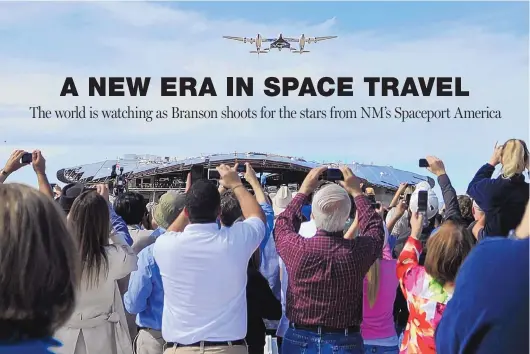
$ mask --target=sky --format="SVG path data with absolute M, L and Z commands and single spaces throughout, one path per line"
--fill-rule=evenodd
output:
M 0 165 L 14 149 L 40 149 L 47 159 L 50 182 L 54 183 L 57 169 L 119 157 L 127 153 L 185 157 L 210 153 L 260 151 L 301 157 L 307 160 L 347 161 L 389 166 L 427 175 L 418 165 L 418 159 L 430 154 L 441 158 L 458 193 L 463 193 L 477 169 L 489 159 L 495 143 L 516 137 L 528 141 L 529 130 L 528 83 L 528 2 L 196 2 L 81 2 L 0 2 Z M 362 106 L 404 107 L 410 109 L 483 109 L 487 106 L 502 111 L 501 120 L 440 120 L 436 121 L 362 120 L 161 120 L 148 123 L 142 120 L 86 120 L 32 119 L 29 107 L 38 105 L 50 110 L 87 106 L 104 109 L 132 106 L 147 109 L 222 109 L 228 106 L 235 109 L 288 106 L 293 109 L 328 109 L 332 106 L 344 109 L 358 109 Z M 354 97 L 266 97 L 261 92 L 263 79 L 270 76 L 319 77 L 353 76 L 360 81 L 363 76 L 460 76 L 470 97 L 368 97 L 366 87 L 356 83 Z M 251 45 L 221 39 L 223 35 L 255 37 L 258 32 L 269 38 L 281 33 L 288 37 L 337 35 L 337 39 L 306 46 L 312 52 L 301 56 L 278 51 L 258 56 L 249 53 Z M 86 83 L 89 76 L 152 76 L 153 86 L 146 97 L 89 97 Z M 160 97 L 157 78 L 163 76 L 212 77 L 219 97 Z M 225 97 L 224 81 L 227 76 L 255 77 L 256 91 L 255 97 Z M 76 79 L 80 97 L 59 97 L 66 76 Z M 29 167 L 9 177 L 9 181 L 36 185 L 36 178 Z

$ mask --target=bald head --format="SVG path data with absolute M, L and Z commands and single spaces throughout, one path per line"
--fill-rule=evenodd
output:
M 350 213 L 351 203 L 348 193 L 343 188 L 336 184 L 331 184 L 321 188 L 314 196 L 312 203 L 312 215 L 316 225 L 317 229 L 323 230 L 329 232 L 333 232 L 342 231 Z

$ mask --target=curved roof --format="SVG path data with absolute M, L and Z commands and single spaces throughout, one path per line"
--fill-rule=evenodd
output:
M 237 160 L 254 161 L 259 161 L 264 168 L 269 167 L 307 171 L 324 163 L 310 162 L 299 158 L 252 152 L 250 153 L 216 154 L 206 156 L 181 159 L 170 161 L 151 161 L 129 158 L 114 160 L 109 160 L 62 169 L 57 172 L 57 177 L 62 183 L 80 182 L 88 182 L 110 178 L 112 166 L 118 164 L 126 175 L 131 178 L 168 173 L 174 171 L 190 169 L 192 165 L 210 165 L 215 166 L 221 163 L 233 162 Z M 348 165 L 357 176 L 375 185 L 395 189 L 403 182 L 415 184 L 421 181 L 427 181 L 434 186 L 432 178 L 401 170 L 388 166 L 378 166 L 355 163 Z

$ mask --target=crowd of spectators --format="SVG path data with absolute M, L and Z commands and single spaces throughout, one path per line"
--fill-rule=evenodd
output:
M 236 166 L 218 165 L 219 184 L 188 177 L 185 192 L 168 191 L 155 203 L 149 203 L 138 193 L 126 192 L 111 196 L 107 185 L 88 186 L 77 183 L 52 188 L 46 175 L 46 160 L 40 151 L 33 151 L 31 163 L 22 163 L 23 150 L 13 151 L 0 175 L 0 353 L 117 354 L 225 353 L 232 354 L 266 354 L 272 337 L 272 354 L 277 350 L 283 354 L 394 353 L 430 354 L 505 353 L 529 353 L 529 185 L 524 176 L 529 167 L 529 153 L 525 142 L 514 138 L 495 148 L 491 158 L 471 177 L 466 195 L 457 195 L 443 161 L 427 155 L 428 171 L 435 176 L 442 193 L 440 200 L 429 183 L 401 184 L 389 206 L 375 200 L 373 191 L 347 167 L 341 167 L 342 179 L 336 183 L 322 180 L 328 166 L 313 168 L 295 193 L 285 186 L 270 194 L 249 163 L 241 174 Z M 39 189 L 5 181 L 25 165 L 32 165 Z M 496 166 L 500 165 L 500 175 L 492 179 Z

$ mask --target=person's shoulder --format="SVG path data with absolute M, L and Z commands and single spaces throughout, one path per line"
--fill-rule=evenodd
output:
M 478 243 L 471 252 L 462 266 L 461 271 L 465 272 L 468 270 L 486 267 L 489 269 L 497 269 L 497 267 L 504 270 L 513 266 L 516 266 L 521 263 L 527 263 L 529 258 L 529 239 L 509 239 L 505 237 L 487 237 Z M 491 276 L 490 272 L 483 272 L 477 271 L 474 276 L 480 277 L 480 274 L 487 276 Z
M 261 231 L 265 232 L 265 224 L 260 218 L 256 217 L 251 217 L 246 219 L 241 222 L 236 222 L 233 226 L 228 229 L 230 233 L 240 233 L 251 232 L 251 230 Z

